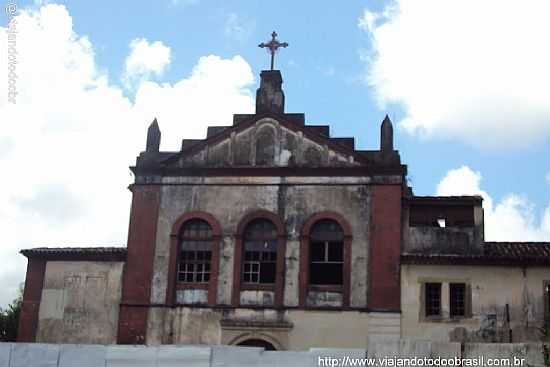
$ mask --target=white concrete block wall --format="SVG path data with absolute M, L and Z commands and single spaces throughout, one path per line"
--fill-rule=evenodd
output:
M 245 367 L 257 367 L 259 363 L 263 348 L 245 347 L 237 348 L 239 347 L 221 346 L 212 346 L 212 360 L 211 367 L 218 367 L 240 366 Z
M 106 350 L 105 346 L 99 345 L 61 345 L 58 364 L 59 367 L 96 367 L 105 365 L 106 355 Z
M 58 367 L 59 352 L 61 345 L 45 344 L 22 344 L 16 343 L 13 347 L 11 354 L 11 357 L 9 367 Z
M 544 366 L 544 362 L 541 343 L 492 344 L 466 344 L 462 353 L 460 343 L 446 343 L 407 339 L 403 340 L 390 337 L 369 338 L 369 351 L 362 349 L 313 349 L 301 352 L 293 351 L 265 351 L 261 348 L 217 346 L 126 346 L 29 344 L 23 343 L 0 343 L 0 367 L 182 367 L 300 367 L 319 366 L 319 357 L 343 358 L 390 357 L 444 357 L 475 358 L 481 356 L 488 358 L 526 358 L 525 366 Z
M 207 346 L 161 346 L 157 347 L 157 366 L 160 367 L 210 367 L 211 363 L 212 348 Z
M 10 343 L 0 343 L 0 367 L 9 367 L 9 363 L 10 363 L 12 349 L 14 344 Z
M 116 346 L 107 346 L 106 357 L 106 367 L 156 367 L 157 351 L 157 347 L 137 346 L 126 346 L 118 345 Z

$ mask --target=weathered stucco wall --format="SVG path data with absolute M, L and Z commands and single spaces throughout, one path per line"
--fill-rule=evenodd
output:
M 343 184 L 335 185 L 310 183 L 293 185 L 275 184 L 255 185 L 255 178 L 249 178 L 248 184 L 236 185 L 163 185 L 158 225 L 151 303 L 163 303 L 166 297 L 167 277 L 170 243 L 170 234 L 174 222 L 184 213 L 197 210 L 209 212 L 219 221 L 222 227 L 222 236 L 218 290 L 218 304 L 230 304 L 233 271 L 234 249 L 234 236 L 239 222 L 246 214 L 260 209 L 270 211 L 279 215 L 285 224 L 285 229 L 288 237 L 286 242 L 285 305 L 296 306 L 298 302 L 299 239 L 302 227 L 310 216 L 320 211 L 333 211 L 339 213 L 350 223 L 353 233 L 352 254 L 351 307 L 362 307 L 366 305 L 367 260 L 369 213 L 369 201 L 368 186 L 355 184 Z
M 252 126 L 240 132 L 232 134 L 230 138 L 211 145 L 193 154 L 183 156 L 177 164 L 181 167 L 199 167 L 256 166 L 306 166 L 310 167 L 331 166 L 352 166 L 357 165 L 352 158 L 304 137 L 302 132 L 295 132 L 285 128 L 276 120 L 269 118 L 259 120 Z
M 181 306 L 172 309 L 160 308 L 153 315 L 163 315 L 155 320 L 155 331 L 163 329 L 162 333 L 149 334 L 147 341 L 149 345 L 172 344 L 217 344 L 233 345 L 248 339 L 261 339 L 269 342 L 281 350 L 306 350 L 310 348 L 362 348 L 367 345 L 368 337 L 373 335 L 399 335 L 399 314 L 386 315 L 370 314 L 366 312 L 350 311 L 281 310 L 267 309 L 247 309 L 243 308 L 231 309 L 193 308 Z M 368 333 L 371 327 L 374 333 Z
M 334 180 L 323 178 L 304 178 L 292 185 L 287 185 L 283 182 L 270 182 L 263 178 L 242 178 L 236 183 L 229 180 L 212 184 L 164 185 L 161 190 L 161 201 L 158 224 L 151 301 L 154 304 L 164 303 L 166 295 L 169 258 L 170 252 L 170 235 L 173 224 L 182 214 L 191 211 L 204 211 L 210 213 L 220 222 L 222 229 L 222 238 L 220 252 L 220 272 L 218 280 L 217 304 L 230 305 L 231 299 L 234 259 L 235 235 L 239 221 L 247 214 L 260 209 L 275 213 L 283 220 L 287 234 L 285 264 L 284 305 L 293 307 L 298 305 L 299 287 L 300 232 L 307 219 L 314 214 L 323 211 L 339 212 L 349 223 L 353 231 L 352 254 L 351 307 L 366 307 L 369 210 L 369 190 L 363 179 Z M 164 318 L 154 313 L 165 313 L 160 309 L 150 310 L 149 335 L 158 334 L 160 328 L 156 320 Z
M 401 265 L 402 317 L 402 336 L 422 338 L 441 341 L 496 342 L 509 342 L 509 328 L 512 329 L 513 341 L 536 341 L 541 339 L 540 329 L 544 320 L 544 285 L 550 278 L 550 268 L 529 268 L 486 266 L 448 266 L 426 265 Z M 471 290 L 471 317 L 456 319 L 449 319 L 449 289 L 447 285 L 452 282 L 468 283 Z M 442 316 L 440 320 L 425 320 L 422 314 L 422 300 L 421 284 L 425 282 L 441 282 Z M 506 304 L 509 304 L 510 327 L 506 320 Z
M 56 343 L 86 343 L 109 344 L 116 342 L 116 338 L 119 307 L 121 296 L 121 280 L 124 263 L 120 262 L 58 261 L 51 261 L 47 263 L 43 290 L 39 313 L 39 320 L 37 336 L 37 342 Z

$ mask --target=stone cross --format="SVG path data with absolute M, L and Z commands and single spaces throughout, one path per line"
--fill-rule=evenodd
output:
M 274 30 L 272 34 L 271 33 L 272 39 L 267 43 L 260 43 L 258 46 L 262 48 L 268 48 L 269 51 L 271 55 L 271 70 L 274 70 L 274 56 L 277 50 L 281 47 L 286 48 L 289 44 L 285 42 L 279 42 L 276 38 L 278 35 Z

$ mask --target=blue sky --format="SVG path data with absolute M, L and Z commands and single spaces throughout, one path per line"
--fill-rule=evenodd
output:
M 134 38 L 145 38 L 151 41 L 160 41 L 172 48 L 173 62 L 160 80 L 164 82 L 174 82 L 189 74 L 199 57 L 214 54 L 227 59 L 239 54 L 250 64 L 256 76 L 269 62 L 267 54 L 255 46 L 260 42 L 268 40 L 272 30 L 277 30 L 281 40 L 289 41 L 290 47 L 277 55 L 276 64 L 283 73 L 288 112 L 305 112 L 309 123 L 330 123 L 334 135 L 341 136 L 354 136 L 360 148 L 371 149 L 378 146 L 378 125 L 387 112 L 395 123 L 404 117 L 400 104 L 390 104 L 383 107 L 377 105 L 372 90 L 364 80 L 368 66 L 360 59 L 360 52 L 372 47 L 369 37 L 357 26 L 364 10 L 380 11 L 391 2 L 377 1 L 356 1 L 337 6 L 330 2 L 305 2 L 283 1 L 270 6 L 258 1 L 234 1 L 183 0 L 179 1 L 152 2 L 100 1 L 91 2 L 69 1 L 57 2 L 65 5 L 73 18 L 75 33 L 87 35 L 94 45 L 99 66 L 106 69 L 115 82 L 121 76 L 128 51 L 128 43 Z M 450 169 L 465 165 L 482 172 L 484 186 L 497 200 L 512 192 L 526 193 L 542 210 L 550 198 L 550 188 L 544 177 L 550 169 L 550 143 L 545 142 L 512 150 L 491 150 L 475 149 L 453 138 L 425 140 L 397 129 L 396 143 L 409 170 L 415 193 L 423 195 L 433 194 L 437 183 Z M 234 27 L 242 30 L 228 29 L 232 15 L 236 17 Z
M 358 1 L 343 2 L 281 1 L 271 4 L 259 1 L 171 0 L 150 2 L 106 1 L 18 2 L 18 103 L 13 106 L 6 103 L 5 89 L 1 93 L 0 114 L 7 129 L 0 130 L 0 168 L 16 173 L 5 184 L 0 217 L 12 242 L 1 254 L 14 259 L 12 266 L 0 273 L 7 290 L 0 297 L 0 306 L 12 296 L 24 273 L 24 261 L 16 250 L 36 246 L 124 244 L 126 236 L 129 196 L 125 187 L 131 180 L 128 168 L 144 144 L 146 125 L 157 115 L 163 134 L 163 150 L 174 150 L 182 137 L 203 137 L 208 125 L 229 124 L 231 113 L 250 112 L 260 71 L 269 66 L 269 56 L 256 45 L 267 40 L 274 29 L 290 46 L 277 55 L 276 66 L 283 74 L 287 112 L 305 112 L 308 124 L 330 124 L 332 136 L 354 136 L 360 149 L 376 149 L 379 144 L 379 125 L 387 112 L 396 126 L 396 146 L 409 170 L 409 178 L 417 195 L 452 194 L 483 194 L 487 202 L 488 238 L 498 240 L 550 240 L 550 102 L 547 91 L 550 80 L 550 52 L 543 47 L 550 28 L 543 16 L 550 10 L 544 1 L 517 2 L 432 0 Z M 2 47 L 6 46 L 7 17 L 2 18 Z M 20 167 L 41 166 L 31 174 Z

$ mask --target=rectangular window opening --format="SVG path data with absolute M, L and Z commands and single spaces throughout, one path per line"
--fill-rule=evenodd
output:
M 441 312 L 441 283 L 425 283 L 425 313 L 426 317 L 435 316 L 440 316 Z
M 243 265 L 243 283 L 270 284 L 274 284 L 275 282 L 277 256 L 275 243 L 266 243 L 266 245 L 258 246 L 254 246 L 254 244 L 245 244 L 245 253 Z
M 450 299 L 449 297 L 450 305 L 450 317 L 464 317 L 466 314 L 466 309 L 465 305 L 466 297 L 466 284 L 462 283 L 449 283 L 449 291 Z
M 326 241 L 324 242 L 312 242 L 311 245 L 309 283 L 313 285 L 343 285 L 343 243 L 340 241 Z
M 193 246 L 188 246 L 188 248 L 180 253 L 180 263 L 178 267 L 178 281 L 189 283 L 206 283 L 210 281 L 211 261 L 212 254 L 208 244 L 201 244 L 203 243 Z

